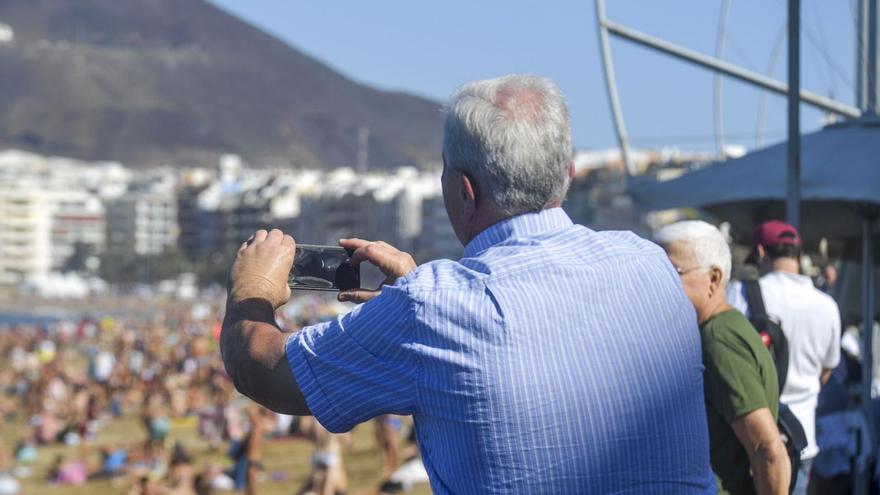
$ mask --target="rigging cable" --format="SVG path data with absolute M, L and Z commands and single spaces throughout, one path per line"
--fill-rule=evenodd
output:
M 756 127 L 756 132 L 755 136 L 757 149 L 763 148 L 764 132 L 764 128 L 766 124 L 766 112 L 768 93 L 766 90 L 762 90 L 759 99 L 759 104 Z M 787 30 L 787 20 L 785 20 L 779 30 L 765 72 L 769 77 L 774 73 L 776 64 L 781 53 L 781 49 L 786 38 Z
M 724 147 L 725 149 L 723 122 L 722 80 L 721 74 L 715 72 L 714 79 L 714 105 L 716 145 L 718 155 L 723 159 L 725 156 Z M 730 0 L 723 0 L 720 13 L 718 31 L 716 41 L 715 58 L 722 61 L 724 57 L 724 49 L 728 19 L 730 8 Z

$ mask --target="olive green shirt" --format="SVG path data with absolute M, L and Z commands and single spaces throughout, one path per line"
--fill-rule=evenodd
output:
M 704 388 L 709 432 L 711 465 L 716 477 L 719 494 L 755 494 L 748 455 L 730 425 L 735 418 L 761 408 L 768 408 L 776 420 L 778 415 L 778 380 L 773 360 L 757 332 L 744 315 L 734 308 L 715 315 L 700 326 L 704 366 Z

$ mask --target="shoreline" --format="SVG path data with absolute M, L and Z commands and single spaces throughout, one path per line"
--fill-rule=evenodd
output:
M 17 319 L 25 320 L 34 319 L 42 321 L 63 320 L 78 320 L 88 316 L 94 318 L 107 315 L 135 315 L 151 316 L 159 312 L 175 312 L 189 309 L 198 304 L 208 304 L 213 305 L 217 302 L 198 299 L 190 301 L 182 301 L 160 296 L 146 298 L 137 296 L 114 297 L 105 296 L 83 299 L 53 299 L 35 298 L 34 296 L 17 294 L 1 294 L 0 299 L 0 326 L 7 320 L 13 321 Z

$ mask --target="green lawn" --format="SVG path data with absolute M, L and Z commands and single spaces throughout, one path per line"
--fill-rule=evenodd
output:
M 266 476 L 259 484 L 259 493 L 269 495 L 281 494 L 288 495 L 294 494 L 301 486 L 309 470 L 309 463 L 312 447 L 309 442 L 299 439 L 270 440 L 264 443 L 263 460 Z M 23 480 L 22 494 L 90 495 L 105 494 L 126 494 L 132 485 L 128 480 L 105 481 L 91 481 L 80 487 L 57 487 L 45 482 L 49 466 L 58 454 L 64 454 L 70 458 L 79 455 L 80 448 L 61 445 L 39 447 L 39 459 L 30 478 Z M 352 446 L 344 455 L 345 466 L 349 477 L 349 494 L 373 493 L 379 481 L 380 461 L 376 451 L 372 423 L 366 423 L 354 429 Z M 204 442 L 200 440 L 193 426 L 175 426 L 172 432 L 173 438 L 182 442 L 194 457 L 196 468 L 200 469 L 210 463 L 228 466 L 229 462 L 224 451 L 215 452 Z M 129 416 L 113 421 L 99 432 L 94 444 L 134 445 L 143 439 L 144 433 L 138 417 Z M 20 439 L 24 429 L 21 423 L 0 424 L 3 445 L 11 450 Z M 287 477 L 282 481 L 273 481 L 268 474 L 281 471 Z M 427 485 L 416 487 L 412 494 L 431 494 Z M 98 463 L 98 455 L 94 452 L 90 463 Z

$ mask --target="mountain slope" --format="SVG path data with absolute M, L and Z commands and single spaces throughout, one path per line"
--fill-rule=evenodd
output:
M 355 164 L 359 128 L 369 128 L 370 165 L 380 168 L 436 161 L 440 146 L 441 116 L 438 103 L 410 95 L 379 91 L 356 83 L 254 27 L 201 0 L 0 0 L 0 21 L 14 29 L 14 40 L 0 44 L 0 147 L 17 147 L 49 154 L 67 155 L 84 159 L 113 159 L 132 165 L 173 164 L 213 164 L 220 153 L 238 153 L 254 164 L 330 167 Z

